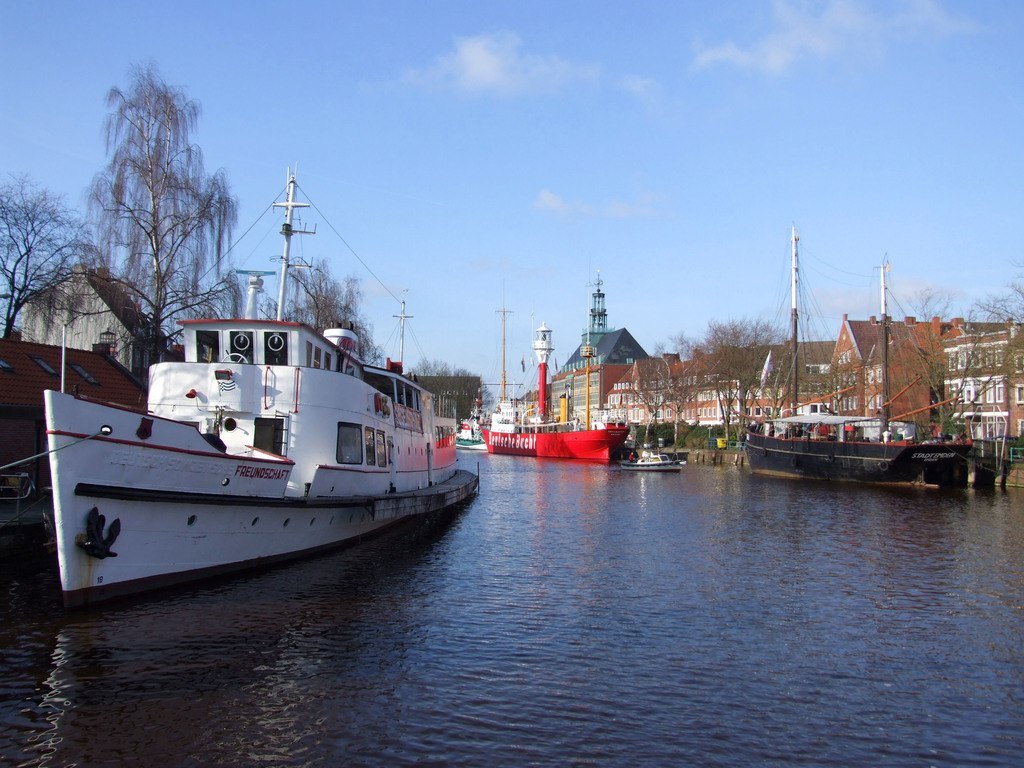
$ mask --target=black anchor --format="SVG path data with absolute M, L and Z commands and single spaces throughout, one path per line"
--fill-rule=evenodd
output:
M 111 523 L 107 532 L 104 537 L 105 516 L 98 512 L 98 508 L 94 506 L 87 514 L 86 527 L 86 534 L 79 534 L 74 542 L 88 554 L 99 559 L 110 557 L 116 557 L 118 553 L 110 551 L 110 548 L 117 538 L 121 529 L 121 524 L 119 518 L 114 519 Z

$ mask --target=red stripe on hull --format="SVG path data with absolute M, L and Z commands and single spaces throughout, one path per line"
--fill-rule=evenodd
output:
M 537 432 L 505 433 L 483 430 L 488 452 L 495 454 L 538 457 L 601 460 L 610 461 L 612 452 L 623 444 L 628 434 L 628 427 L 613 427 L 608 429 L 568 432 Z

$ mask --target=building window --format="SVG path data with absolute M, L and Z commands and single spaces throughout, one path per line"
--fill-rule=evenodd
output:
M 8 363 L 4 360 L 0 358 L 0 371 L 10 373 L 14 373 L 14 368 Z
M 1016 404 L 1024 404 L 1024 385 L 1018 385 L 1016 388 Z

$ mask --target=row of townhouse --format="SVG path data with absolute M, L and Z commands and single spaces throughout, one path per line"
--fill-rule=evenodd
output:
M 943 432 L 963 431 L 975 438 L 1024 435 L 1024 333 L 1019 323 L 977 323 L 958 318 L 946 321 L 936 317 L 926 323 L 908 317 L 888 323 L 889 413 L 894 418 L 911 420 Z M 609 384 L 604 406 L 610 418 L 636 424 L 680 421 L 706 426 L 734 425 L 786 412 L 789 405 L 789 363 L 770 372 L 767 364 L 754 387 L 710 369 L 708 359 L 681 360 L 675 354 L 637 361 Z M 818 403 L 832 412 L 845 415 L 877 415 L 885 405 L 883 325 L 879 317 L 853 321 L 845 315 L 836 341 L 803 343 L 798 346 L 800 404 Z M 776 361 L 786 357 L 788 344 L 772 348 Z

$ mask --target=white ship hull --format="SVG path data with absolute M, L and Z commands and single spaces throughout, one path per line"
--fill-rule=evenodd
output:
M 151 369 L 149 409 L 144 413 L 51 391 L 45 395 L 57 549 L 65 604 L 78 605 L 295 557 L 352 542 L 411 517 L 434 513 L 475 493 L 476 477 L 456 470 L 454 422 L 433 415 L 430 396 L 396 373 L 368 368 L 363 377 L 332 370 L 287 366 L 262 366 L 245 362 L 207 363 L 160 363 Z M 260 421 L 278 423 L 280 454 L 254 448 Z M 282 324 L 264 320 L 254 333 L 277 333 Z M 344 425 L 354 437 L 343 450 L 340 432 Z M 214 379 L 227 371 L 232 387 L 221 387 Z M 389 387 L 395 398 L 380 393 Z

